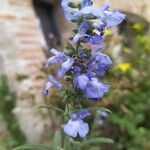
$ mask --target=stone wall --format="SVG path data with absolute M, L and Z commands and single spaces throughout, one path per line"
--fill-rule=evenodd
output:
M 34 104 L 43 103 L 44 100 L 42 91 L 44 85 L 46 81 L 46 77 L 43 71 L 43 65 L 46 60 L 43 50 L 40 44 L 40 40 L 38 28 L 35 15 L 32 4 L 31 0 L 0 0 L 0 60 L 2 65 L 0 69 L 8 75 L 10 83 L 12 90 L 16 91 L 17 95 L 17 104 L 16 108 L 13 112 L 18 116 L 21 128 L 27 137 L 28 141 L 33 142 L 39 142 L 42 135 L 44 131 L 46 126 L 50 124 L 50 121 L 47 116 L 47 112 L 43 113 L 37 111 L 33 109 Z

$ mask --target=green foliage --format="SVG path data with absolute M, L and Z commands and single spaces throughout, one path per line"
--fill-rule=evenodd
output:
M 51 148 L 43 145 L 35 145 L 25 144 L 27 145 L 23 145 L 15 148 L 12 150 L 51 150 Z
M 57 150 L 61 149 L 62 138 L 61 131 L 60 129 L 56 131 L 55 134 L 54 139 L 52 144 L 52 148 L 53 150 Z
M 129 51 L 121 51 L 121 55 L 123 62 L 127 62 L 131 65 L 131 69 L 129 71 L 123 72 L 114 67 L 111 73 L 112 77 L 113 84 L 110 93 L 107 98 L 109 102 L 108 108 L 113 112 L 110 116 L 108 122 L 106 131 L 103 131 L 103 135 L 107 135 L 115 141 L 115 143 L 111 149 L 117 150 L 121 150 L 125 149 L 130 150 L 146 150 L 150 149 L 150 121 L 149 123 L 150 115 L 149 117 L 150 111 L 150 90 L 149 92 L 150 86 L 150 65 L 149 67 L 150 61 L 150 36 L 145 35 L 145 31 L 143 25 L 138 23 L 138 24 L 133 25 L 132 31 L 131 33 L 135 32 L 136 33 L 129 36 L 132 36 L 132 43 L 128 42 L 128 45 L 122 41 L 123 49 L 127 49 Z M 123 39 L 127 39 L 126 35 Z M 107 145 L 104 149 L 108 149 Z
M 64 150 L 70 150 L 71 148 L 71 144 L 68 136 L 65 137 L 64 146 Z
M 0 116 L 2 120 L 3 120 L 6 125 L 7 133 L 3 134 L 5 135 L 0 135 L 0 149 L 6 150 L 18 145 L 23 144 L 25 142 L 25 138 L 19 127 L 18 123 L 12 111 L 13 110 L 15 106 L 15 102 L 16 98 L 15 93 L 10 91 L 8 84 L 7 77 L 5 75 L 1 75 L 3 76 L 0 76 Z

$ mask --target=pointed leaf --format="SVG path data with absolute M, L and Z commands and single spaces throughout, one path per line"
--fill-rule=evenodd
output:
M 68 136 L 65 137 L 64 146 L 64 150 L 71 150 L 71 144 Z
M 96 110 L 104 111 L 110 113 L 111 113 L 111 111 L 105 108 L 101 107 L 89 107 L 85 109 L 88 109 L 90 111 L 98 111 Z M 77 112 L 81 109 L 73 109 L 75 110 L 71 111 L 71 113 L 76 112 Z
M 104 111 L 110 113 L 112 112 L 108 109 L 101 107 L 90 107 L 86 109 L 88 109 L 89 110 L 94 111 L 101 110 L 99 111 Z
M 53 144 L 52 145 L 54 146 L 52 146 L 54 150 L 62 149 L 61 148 L 61 143 L 62 139 L 61 132 L 60 130 L 57 130 L 55 134 Z
M 82 142 L 82 145 L 97 144 L 100 143 L 113 143 L 113 140 L 112 140 L 108 138 L 100 137 L 101 138 L 96 137 L 95 138 L 91 138 L 87 140 Z
M 45 108 L 50 109 L 63 113 L 65 112 L 61 109 L 57 107 L 47 105 L 43 104 L 40 105 L 38 105 L 34 107 L 40 109 Z
M 51 150 L 51 148 L 43 145 L 35 145 L 25 144 L 27 145 L 22 145 L 13 149 L 14 150 Z

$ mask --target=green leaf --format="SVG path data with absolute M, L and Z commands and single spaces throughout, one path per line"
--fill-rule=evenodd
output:
M 44 108 L 51 109 L 59 112 L 64 113 L 64 110 L 61 109 L 57 107 L 50 106 L 43 104 L 39 105 L 38 105 L 33 108 L 37 108 L 40 109 Z
M 98 143 L 113 143 L 113 140 L 112 140 L 108 138 L 101 137 L 97 138 L 99 137 L 93 137 L 95 138 L 91 138 L 82 142 L 82 145 L 97 144 Z
M 104 111 L 110 113 L 112 112 L 108 109 L 100 107 L 90 107 L 86 109 L 88 109 L 89 110 L 94 111 L 101 110 L 99 111 Z
M 64 150 L 71 150 L 71 144 L 68 136 L 65 137 L 64 146 Z
M 70 2 L 69 2 L 68 6 L 72 8 L 78 8 L 78 4 L 77 4 Z
M 75 145 L 78 146 L 76 145 L 81 146 L 82 145 L 81 142 L 77 141 L 76 142 L 73 138 L 69 138 L 70 142 Z
M 53 144 L 52 143 L 53 147 L 52 145 L 53 150 L 56 150 L 61 149 L 61 143 L 62 139 L 61 132 L 60 130 L 57 130 L 54 137 Z
M 105 108 L 99 107 L 89 107 L 85 109 L 88 109 L 90 111 L 98 111 L 96 110 L 104 111 L 110 113 L 111 113 L 111 111 Z M 71 111 L 71 113 L 79 111 L 81 109 L 73 109 L 75 110 Z
M 51 150 L 51 148 L 43 145 L 35 145 L 25 144 L 27 145 L 23 145 L 15 148 L 12 150 Z

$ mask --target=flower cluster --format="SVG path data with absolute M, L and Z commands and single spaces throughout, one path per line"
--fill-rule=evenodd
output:
M 101 8 L 94 8 L 92 0 L 83 0 L 78 4 L 74 4 L 66 0 L 62 0 L 61 4 L 63 8 L 66 19 L 70 22 L 74 22 L 77 28 L 74 30 L 74 36 L 70 37 L 71 41 L 67 46 L 65 52 L 60 52 L 55 49 L 51 49 L 50 52 L 54 55 L 47 60 L 46 69 L 50 65 L 60 64 L 60 68 L 57 71 L 57 75 L 59 78 L 63 78 L 66 76 L 70 78 L 70 83 L 76 89 L 81 91 L 85 98 L 93 100 L 98 100 L 102 98 L 105 93 L 109 91 L 109 85 L 103 83 L 99 78 L 104 75 L 109 68 L 112 63 L 108 55 L 102 53 L 103 48 L 102 44 L 104 40 L 105 29 L 109 27 L 114 27 L 121 23 L 125 19 L 125 15 L 117 11 L 109 11 L 110 6 L 109 3 L 105 3 Z M 89 113 L 87 109 L 86 111 L 80 110 L 81 111 L 71 114 L 69 122 L 64 126 L 64 132 L 71 136 L 76 137 L 79 133 L 80 137 L 84 137 L 88 133 L 89 129 L 88 124 L 83 122 L 83 120 Z M 49 82 L 46 84 L 44 92 L 46 96 L 50 87 L 54 87 L 61 91 L 62 84 L 57 81 L 51 74 L 49 77 Z M 85 48 L 86 43 L 92 45 L 92 50 Z M 84 114 L 83 116 L 80 114 Z

